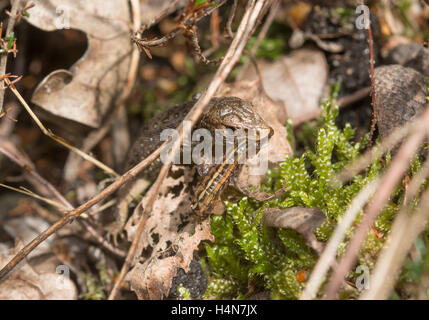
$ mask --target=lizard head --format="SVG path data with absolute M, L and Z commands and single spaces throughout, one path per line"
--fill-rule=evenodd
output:
M 274 132 L 272 128 L 264 121 L 256 111 L 253 105 L 249 102 L 236 97 L 223 97 L 221 98 L 215 98 L 211 100 L 209 110 L 203 117 L 201 121 L 204 127 L 214 129 L 228 129 L 237 130 L 241 129 L 246 130 L 255 130 L 258 136 L 258 139 L 268 133 L 268 137 L 272 136 Z

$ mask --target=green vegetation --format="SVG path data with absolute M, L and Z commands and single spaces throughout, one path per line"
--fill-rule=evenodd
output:
M 316 237 L 321 241 L 326 242 L 353 199 L 361 189 L 387 166 L 390 160 L 389 154 L 384 160 L 376 161 L 345 185 L 334 184 L 334 175 L 359 156 L 366 145 L 367 135 L 359 142 L 353 142 L 354 130 L 347 124 L 344 129 L 340 129 L 334 124 L 338 113 L 338 108 L 332 105 L 338 89 L 338 85 L 333 91 L 329 100 L 322 105 L 323 112 L 318 126 L 314 150 L 306 149 L 302 155 L 288 158 L 275 169 L 268 171 L 262 190 L 266 192 L 273 192 L 284 186 L 289 189 L 287 193 L 280 198 L 265 202 L 261 202 L 244 197 L 237 203 L 226 203 L 227 213 L 225 217 L 213 216 L 211 222 L 212 232 L 216 240 L 214 244 L 206 244 L 206 260 L 203 264 L 209 275 L 209 283 L 205 298 L 243 298 L 249 296 L 250 292 L 269 292 L 271 299 L 296 299 L 300 295 L 303 285 L 302 273 L 311 271 L 317 259 L 316 254 L 305 245 L 301 235 L 292 230 L 277 230 L 280 245 L 272 241 L 272 237 L 262 225 L 260 221 L 264 208 L 271 207 L 283 209 L 296 206 L 319 208 L 325 213 L 327 219 L 316 231 Z M 371 269 L 385 239 L 385 235 L 389 232 L 392 221 L 403 199 L 404 189 L 399 186 L 392 196 L 392 200 L 383 210 L 375 222 L 374 228 L 362 248 L 359 263 L 366 265 Z M 412 176 L 422 164 L 417 157 L 413 162 L 410 172 Z M 339 254 L 343 253 L 346 243 L 339 247 Z M 348 278 L 353 281 L 356 275 L 352 272 Z
M 182 286 L 178 286 L 178 288 L 177 289 L 181 296 L 182 300 L 192 300 L 190 292 L 188 289 Z
M 399 12 L 400 17 L 405 27 L 405 32 L 406 36 L 411 37 L 413 36 L 415 32 L 414 33 L 413 27 L 410 21 L 409 12 L 412 6 L 412 2 L 408 0 L 400 0 L 395 3 Z
M 83 276 L 86 282 L 86 285 L 88 289 L 85 293 L 81 295 L 81 298 L 87 300 L 102 300 L 107 299 L 106 288 L 111 284 L 112 280 L 107 271 L 105 264 L 101 262 L 96 264 L 96 268 L 98 272 L 98 276 L 94 274 L 90 273 L 84 273 Z
M 281 56 L 285 51 L 286 45 L 286 41 L 284 37 L 276 36 L 278 37 L 265 38 L 261 41 L 257 51 L 255 55 L 258 58 L 265 58 L 269 60 L 275 60 Z M 250 50 L 254 45 L 256 41 L 256 37 L 251 37 L 247 45 L 247 49 Z M 242 58 L 248 58 L 243 56 Z
M 8 36 L 4 37 L 4 39 L 7 43 L 7 50 L 4 48 L 0 49 L 0 53 L 9 53 L 9 50 L 11 50 L 13 46 L 13 45 L 16 40 L 14 32 L 13 32 Z

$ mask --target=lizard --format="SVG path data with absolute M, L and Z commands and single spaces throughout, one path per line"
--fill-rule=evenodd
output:
M 273 136 L 273 130 L 256 111 L 251 102 L 235 97 L 213 98 L 209 103 L 208 110 L 194 127 L 208 129 L 213 135 L 216 130 L 232 129 L 237 130 L 255 130 L 257 139 L 261 138 L 259 133 L 268 132 L 268 137 Z M 201 165 L 197 170 L 200 174 L 200 180 L 192 201 L 192 209 L 197 215 L 202 216 L 210 213 L 224 188 L 239 171 L 242 165 L 239 157 L 246 153 L 241 152 L 237 154 L 238 149 L 242 147 L 240 144 L 227 154 L 221 164 Z M 161 139 L 161 132 L 165 129 L 176 128 L 194 106 L 196 99 L 174 106 L 157 115 L 144 125 L 131 147 L 126 158 L 124 169 L 127 170 L 148 156 L 163 143 Z M 115 222 L 112 226 L 110 234 L 116 235 L 122 231 L 128 216 L 127 210 L 116 209 L 115 216 Z M 157 157 L 142 174 L 148 180 L 155 179 L 162 165 L 161 159 Z M 124 198 L 130 189 L 126 187 L 119 190 L 119 199 Z

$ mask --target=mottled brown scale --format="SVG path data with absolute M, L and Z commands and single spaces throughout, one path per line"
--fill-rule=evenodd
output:
M 196 101 L 191 101 L 178 105 L 176 105 L 162 112 L 151 119 L 143 126 L 137 138 L 132 145 L 128 153 L 127 159 L 125 163 L 124 170 L 125 171 L 136 165 L 138 163 L 143 159 L 147 157 L 161 145 L 162 141 L 160 140 L 161 132 L 166 129 L 176 128 L 189 112 Z M 161 165 L 160 159 L 158 157 L 143 173 L 144 176 L 151 180 L 157 176 Z

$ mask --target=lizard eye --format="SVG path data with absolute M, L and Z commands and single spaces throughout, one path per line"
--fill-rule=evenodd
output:
M 234 114 L 230 114 L 225 120 L 225 124 L 226 122 L 227 124 L 226 126 L 234 128 L 238 126 L 241 122 L 241 118 Z

